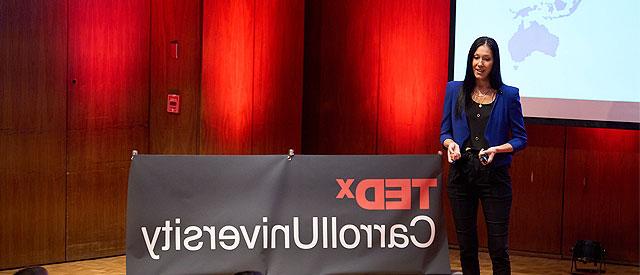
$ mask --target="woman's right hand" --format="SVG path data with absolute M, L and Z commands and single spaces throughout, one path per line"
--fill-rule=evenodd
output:
M 457 160 L 460 159 L 461 155 L 459 146 L 456 142 L 452 141 L 450 141 L 448 147 L 448 162 L 451 163 L 452 163 Z

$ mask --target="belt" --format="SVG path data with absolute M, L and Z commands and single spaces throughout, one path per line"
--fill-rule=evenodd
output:
M 468 148 L 465 148 L 464 152 L 465 154 L 469 154 L 473 155 L 478 156 L 480 152 L 480 149 L 471 148 L 467 147 Z

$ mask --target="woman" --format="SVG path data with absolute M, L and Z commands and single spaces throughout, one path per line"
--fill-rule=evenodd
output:
M 474 41 L 468 53 L 465 81 L 452 81 L 447 84 L 441 128 L 440 142 L 447 148 L 447 155 L 450 166 L 447 188 L 454 219 L 460 250 L 460 260 L 464 275 L 480 274 L 478 258 L 477 215 L 478 201 L 480 201 L 487 225 L 489 250 L 494 274 L 510 274 L 510 264 L 508 250 L 508 222 L 512 198 L 511 181 L 508 169 L 512 160 L 512 153 L 524 149 L 527 139 L 519 97 L 518 89 L 504 84 L 501 79 L 499 49 L 495 40 L 488 37 L 480 37 Z

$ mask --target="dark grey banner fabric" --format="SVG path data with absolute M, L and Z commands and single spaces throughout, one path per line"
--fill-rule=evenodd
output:
M 441 157 L 436 155 L 321 156 L 297 155 L 288 161 L 286 155 L 250 156 L 181 156 L 135 155 L 130 170 L 128 195 L 126 268 L 128 274 L 232 274 L 244 271 L 256 271 L 265 274 L 450 274 L 446 229 L 441 207 Z

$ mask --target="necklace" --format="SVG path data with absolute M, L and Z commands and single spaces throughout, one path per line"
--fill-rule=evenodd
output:
M 475 100 L 478 104 L 478 108 L 482 108 L 485 103 L 485 97 L 486 99 L 487 95 L 492 94 L 489 98 L 490 99 L 489 101 L 490 103 L 495 95 L 493 89 L 489 89 L 484 91 L 480 91 L 482 90 L 476 88 L 474 91 L 473 96 L 477 99 Z

